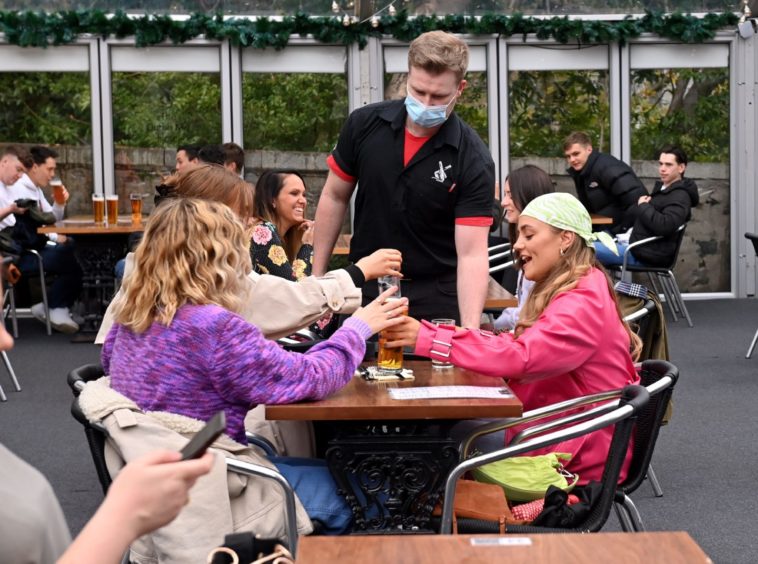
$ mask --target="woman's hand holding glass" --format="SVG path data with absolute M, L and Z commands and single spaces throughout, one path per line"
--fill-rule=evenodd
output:
M 302 243 L 304 244 L 313 245 L 314 239 L 314 222 L 311 220 L 305 220 L 300 224 L 298 228 L 302 231 Z
M 374 300 L 367 305 L 356 310 L 353 314 L 354 317 L 363 321 L 369 326 L 373 334 L 402 323 L 408 310 L 408 298 L 392 299 L 387 300 L 396 292 L 397 288 L 393 286 L 381 294 Z
M 402 276 L 400 270 L 402 263 L 402 255 L 400 251 L 395 249 L 379 249 L 370 255 L 362 258 L 355 263 L 360 268 L 366 280 L 373 280 L 385 275 Z
M 400 322 L 392 326 L 386 333 L 387 341 L 386 346 L 391 347 L 408 347 L 415 348 L 418 335 L 421 325 L 419 321 L 411 317 L 404 316 Z

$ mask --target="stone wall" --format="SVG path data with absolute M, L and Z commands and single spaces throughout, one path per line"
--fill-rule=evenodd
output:
M 693 219 L 688 226 L 676 270 L 677 279 L 683 292 L 707 292 L 730 291 L 730 188 L 728 164 L 690 163 L 686 175 L 696 181 L 701 193 L 712 191 L 693 212 Z M 129 192 L 140 191 L 151 196 L 162 175 L 174 169 L 174 149 L 130 149 L 116 150 L 116 177 L 122 215 L 127 213 Z M 246 154 L 246 179 L 254 183 L 262 170 L 277 168 L 291 168 L 301 171 L 308 187 L 309 216 L 313 217 L 327 171 L 325 153 L 265 151 L 251 151 Z M 78 147 L 58 147 L 60 175 L 71 194 L 69 215 L 91 213 L 90 196 L 93 189 L 91 148 Z M 542 167 L 549 173 L 556 183 L 559 191 L 574 193 L 573 183 L 566 173 L 564 159 L 530 158 L 512 160 L 513 168 L 529 163 Z M 651 189 L 657 177 L 657 163 L 652 161 L 635 161 L 631 164 L 646 186 Z M 152 196 L 145 199 L 145 212 L 152 210 Z M 350 224 L 346 218 L 345 229 Z

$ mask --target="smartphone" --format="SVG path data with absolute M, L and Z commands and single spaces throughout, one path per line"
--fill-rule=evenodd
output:
M 210 445 L 226 430 L 226 419 L 224 411 L 218 411 L 211 419 L 201 430 L 197 432 L 194 436 L 181 451 L 182 456 L 182 460 L 194 459 L 202 456 Z

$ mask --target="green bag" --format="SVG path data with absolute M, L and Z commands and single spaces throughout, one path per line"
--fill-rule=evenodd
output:
M 512 502 L 525 502 L 544 498 L 548 486 L 553 485 L 567 492 L 571 491 L 580 477 L 565 470 L 563 464 L 571 460 L 572 455 L 567 453 L 551 453 L 545 455 L 512 457 L 482 466 L 472 471 L 474 478 L 478 481 L 495 484 L 502 487 L 508 500 Z

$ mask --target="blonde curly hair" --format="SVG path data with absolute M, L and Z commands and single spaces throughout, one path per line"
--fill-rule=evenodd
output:
M 251 261 L 248 250 L 248 240 L 242 224 L 236 214 L 224 204 L 192 198 L 177 198 L 163 201 L 149 218 L 144 235 L 135 253 L 135 270 L 125 279 L 120 295 L 114 303 L 115 321 L 138 333 L 146 331 L 154 321 L 169 326 L 180 306 L 186 304 L 215 304 L 237 313 L 242 302 L 239 297 L 244 278 L 251 272 Z
M 594 248 L 588 247 L 583 239 L 577 236 L 544 280 L 535 283 L 520 313 L 514 332 L 516 337 L 520 336 L 525 330 L 535 324 L 542 313 L 557 295 L 575 288 L 580 280 L 594 267 L 603 272 L 608 286 L 608 290 L 613 298 L 617 313 L 630 339 L 630 352 L 635 362 L 639 357 L 642 348 L 642 344 L 640 339 L 623 319 L 612 283 L 607 273 L 600 263 L 596 260 Z M 552 226 L 547 226 L 558 234 L 562 231 Z

